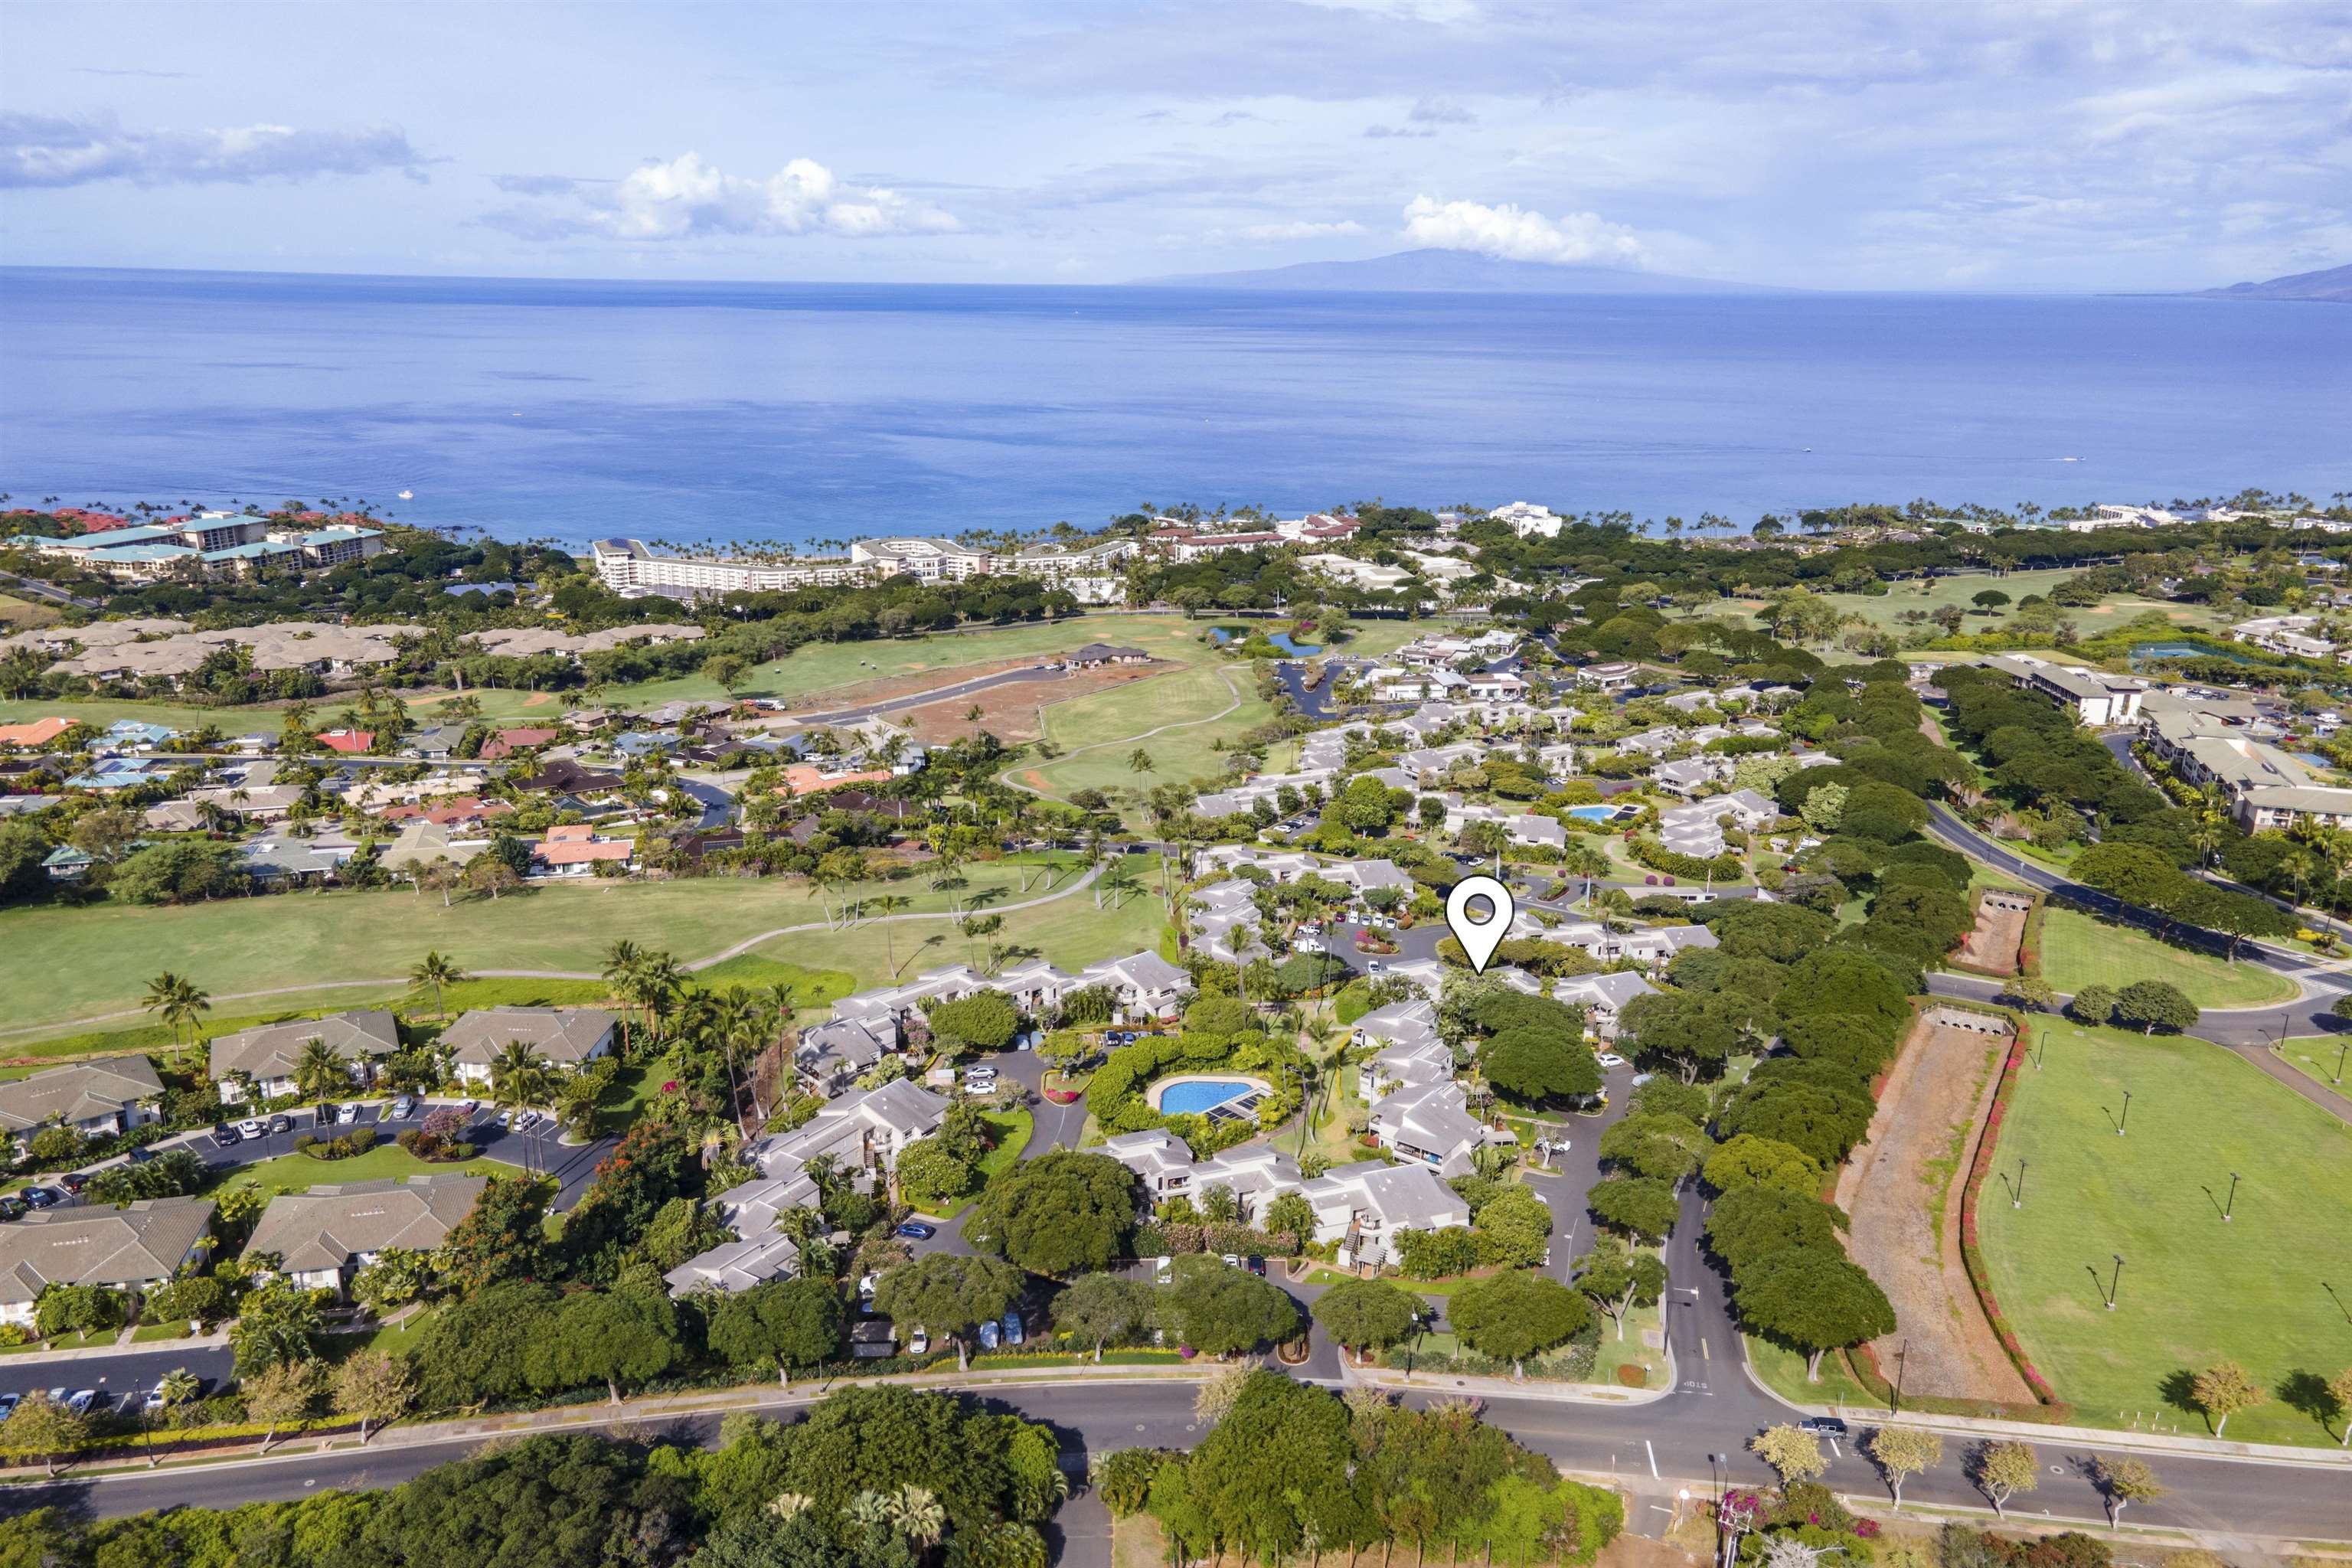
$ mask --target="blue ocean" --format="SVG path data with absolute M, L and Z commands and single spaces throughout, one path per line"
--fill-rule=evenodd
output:
M 1294 294 L 1128 288 L 593 283 L 16 269 L 0 270 L 0 490 L 70 504 L 364 499 L 400 520 L 576 542 L 602 535 L 808 542 L 865 534 L 1094 524 L 1143 504 L 1259 505 L 1296 513 L 1372 498 L 1432 504 L 1537 500 L 1561 510 L 1735 518 L 1856 500 L 2065 503 L 2226 494 L 2252 484 L 2326 497 L 2352 486 L 2352 307 L 2180 299 L 1808 295 L 1601 297 Z

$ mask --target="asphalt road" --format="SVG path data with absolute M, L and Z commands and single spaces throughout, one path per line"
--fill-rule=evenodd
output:
M 1659 1499 L 1684 1486 L 1703 1493 L 1718 1479 L 1753 1487 L 1771 1479 L 1743 1446 L 1755 1428 L 1787 1415 L 1777 1404 L 1742 1403 L 1732 1373 L 1648 1405 L 1612 1407 L 1524 1398 L 1486 1398 L 1484 1415 L 1571 1471 L 1618 1478 L 1645 1498 Z M 482 1439 L 469 1436 L 323 1455 L 301 1454 L 172 1470 L 130 1472 L 10 1489 L 12 1507 L 68 1503 L 110 1517 L 146 1510 L 299 1498 L 319 1489 L 387 1487 L 469 1452 Z M 2352 1496 L 2341 1471 L 2163 1456 L 2153 1466 L 2171 1490 L 2166 1498 L 2133 1506 L 2127 1518 L 2137 1524 L 2326 1540 L 2352 1534 Z M 1053 1424 L 1072 1456 L 1137 1445 L 1187 1447 L 1201 1438 L 1187 1383 L 1071 1379 L 992 1389 L 984 1403 Z M 2011 1511 L 2039 1521 L 2099 1522 L 2104 1511 L 2087 1472 L 2094 1450 L 2042 1444 L 2043 1481 Z M 1906 1485 L 1906 1501 L 1985 1506 L 1961 1472 L 1958 1444 L 1951 1443 L 1946 1463 Z M 1883 1491 L 1875 1471 L 1841 1441 L 1826 1480 L 1842 1491 L 1870 1496 Z M 708 1444 L 717 1437 L 717 1416 L 694 1416 L 659 1425 L 666 1438 Z M 821 1384 L 780 1392 L 760 1407 L 768 1415 L 790 1416 L 824 1394 Z M 589 1406 L 576 1417 L 585 1425 L 646 1427 L 641 1417 Z M 1451 1394 L 1442 1380 L 1411 1400 L 1420 1403 Z

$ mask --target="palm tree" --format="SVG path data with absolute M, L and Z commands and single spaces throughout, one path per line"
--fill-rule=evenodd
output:
M 203 1382 L 184 1366 L 166 1373 L 159 1382 L 155 1393 L 160 1407 L 149 1419 L 148 1442 L 148 1462 L 152 1469 L 161 1462 L 153 1447 L 153 1425 L 157 1418 L 168 1419 L 172 1413 L 192 1402 L 202 1394 Z
M 561 1126 L 575 1135 L 584 1137 L 593 1131 L 602 1093 L 596 1079 L 583 1073 L 568 1076 L 557 1088 L 554 1096 L 554 1107 Z
M 643 964 L 644 955 L 636 944 L 625 939 L 614 942 L 608 947 L 600 977 L 610 986 L 614 996 L 625 1000 L 630 999 L 630 989 Z M 625 1060 L 629 1057 L 629 1016 L 625 1008 L 622 1015 L 622 1054 Z
M 895 943 L 890 923 L 892 916 L 911 907 L 912 899 L 902 895 L 880 894 L 868 900 L 878 912 L 885 926 L 886 957 L 895 979 L 898 971 L 895 962 Z
M 831 1272 L 831 1260 L 823 1240 L 826 1231 L 826 1223 L 820 1209 L 804 1205 L 781 1210 L 775 1224 L 776 1230 L 793 1244 L 799 1276 L 805 1279 Z
M 435 996 L 436 1017 L 446 1019 L 446 1011 L 443 1005 L 443 990 L 445 985 L 457 984 L 467 978 L 456 963 L 436 951 L 429 951 L 410 972 L 409 977 L 414 984 L 430 987 Z
M 852 1498 L 844 1511 L 848 1521 L 862 1531 L 892 1530 L 896 1527 L 894 1500 L 890 1495 L 862 1489 Z
M 920 1552 L 934 1545 L 945 1533 L 946 1521 L 943 1508 L 936 1495 L 929 1489 L 908 1483 L 888 1498 L 890 1516 L 895 1528 Z
M 173 1043 L 179 1044 L 181 1026 L 192 1024 L 199 1013 L 209 1010 L 210 996 L 186 978 L 167 971 L 151 979 L 144 1001 L 145 1010 L 157 1013 L 172 1028 Z
M 530 1106 L 547 1097 L 552 1071 L 547 1060 L 521 1040 L 510 1040 L 495 1054 L 488 1067 L 494 1110 L 504 1111 Z
M 1156 763 L 1148 750 L 1139 746 L 1130 752 L 1128 761 L 1130 771 L 1139 774 L 1150 773 L 1156 771 Z
M 297 1092 L 317 1103 L 328 1100 L 351 1083 L 350 1063 L 321 1038 L 313 1037 L 305 1041 L 295 1063 L 292 1077 Z
M 686 984 L 687 973 L 672 954 L 663 952 L 646 953 L 637 979 L 638 998 L 646 1012 L 648 1028 L 657 1041 L 661 1037 L 661 1019 L 673 1011 L 679 994 Z

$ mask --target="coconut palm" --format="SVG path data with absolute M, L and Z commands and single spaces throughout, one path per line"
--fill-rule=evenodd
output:
M 192 1025 L 197 1015 L 210 1008 L 209 995 L 184 976 L 166 971 L 151 979 L 144 1000 L 145 1009 L 158 1014 L 172 1029 L 174 1045 L 180 1043 L 182 1026 Z
M 553 1071 L 546 1059 L 521 1040 L 510 1040 L 494 1055 L 488 1066 L 493 1108 L 502 1111 L 530 1106 L 548 1097 Z
M 780 1494 L 769 1503 L 769 1511 L 781 1519 L 790 1520 L 811 1506 L 813 1500 L 805 1494 L 789 1491 Z
M 910 907 L 913 900 L 903 895 L 884 894 L 875 896 L 867 900 L 877 912 L 885 927 L 886 958 L 894 978 L 898 972 L 895 961 L 895 942 L 891 923 L 892 917 Z
M 199 1397 L 203 1389 L 202 1381 L 184 1366 L 164 1374 L 157 1384 L 155 1394 L 159 1406 L 149 1418 L 148 1443 L 148 1462 L 152 1469 L 160 1463 L 160 1457 L 153 1448 L 153 1427 L 158 1421 L 169 1420 L 173 1414 Z
M 446 1018 L 442 998 L 445 985 L 455 984 L 467 977 L 454 962 L 435 951 L 429 951 L 410 972 L 409 977 L 415 985 L 429 987 L 435 994 L 436 1018 Z
M 322 1038 L 313 1037 L 305 1041 L 295 1063 L 291 1079 L 299 1094 L 315 1101 L 328 1101 L 351 1084 L 350 1063 Z

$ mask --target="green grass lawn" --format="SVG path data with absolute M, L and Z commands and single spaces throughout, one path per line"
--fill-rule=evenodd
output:
M 2163 980 L 2177 986 L 2200 1007 L 2221 1008 L 2259 1006 L 2288 999 L 2295 994 L 2292 981 L 2251 962 L 2230 963 L 2216 956 L 2166 943 L 2139 930 L 2100 921 L 2077 910 L 2052 908 L 2045 912 L 2041 952 L 2043 978 L 2061 992 L 2072 993 L 2094 983 L 2117 988 L 2140 980 Z
M 299 1152 L 240 1167 L 225 1168 L 221 1185 L 255 1184 L 272 1194 L 301 1192 L 321 1184 L 344 1184 L 388 1178 L 403 1180 L 420 1174 L 515 1174 L 520 1168 L 502 1161 L 480 1157 L 467 1162 L 437 1163 L 422 1161 L 387 1140 L 360 1155 L 331 1162 Z
M 1832 1354 L 1823 1358 L 1818 1382 L 1807 1382 L 1804 1354 L 1755 1336 L 1745 1337 L 1751 1367 L 1769 1389 L 1785 1399 L 1805 1405 L 1834 1405 L 1866 1407 L 1881 1405 L 1851 1376 L 1842 1359 Z
M 184 1320 L 172 1322 L 143 1324 L 133 1331 L 132 1340 L 135 1344 L 176 1340 L 188 1337 L 194 1327 L 192 1321 Z
M 2204 1436 L 2205 1419 L 2176 1400 L 2176 1382 L 2224 1359 L 2239 1362 L 2272 1400 L 2232 1417 L 2226 1436 L 2250 1441 L 2333 1443 L 2317 1421 L 2285 1400 L 2300 1377 L 2328 1378 L 2352 1363 L 2352 1315 L 2328 1287 L 2352 1297 L 2346 1237 L 2352 1237 L 2352 1130 L 2244 1062 L 2202 1041 L 2073 1028 L 2053 1029 L 2045 1069 L 2023 1071 L 2000 1138 L 1997 1171 L 2029 1165 L 2024 1207 L 2012 1209 L 2000 1183 L 1988 1183 L 1979 1221 L 1981 1247 L 2003 1310 L 2037 1368 L 2088 1424 L 2151 1426 Z M 2113 1313 L 2102 1305 L 2116 1254 L 2126 1259 Z M 2231 1222 L 2221 1219 L 2232 1171 L 2242 1175 Z M 2133 1090 L 2126 1136 L 2115 1132 L 2125 1089 Z
M 104 1347 L 113 1345 L 120 1338 L 120 1331 L 110 1329 L 85 1334 L 66 1334 L 50 1341 L 29 1341 L 22 1344 L 0 1346 L 0 1355 L 21 1353 L 37 1351 L 53 1351 Z
M 1157 948 L 1165 925 L 1165 907 L 1156 892 L 1157 872 L 1151 857 L 1133 857 L 1130 861 L 1141 889 L 1115 905 L 1108 894 L 1098 910 L 1091 888 L 1053 903 L 1006 912 L 1004 930 L 993 940 L 1012 950 L 1033 950 L 1066 970 Z M 751 956 L 773 956 L 799 965 L 849 973 L 859 989 L 950 964 L 987 961 L 987 943 L 969 944 L 950 921 L 926 921 L 886 927 L 871 923 L 838 931 L 798 933 L 762 944 Z
M 310 892 L 229 900 L 163 909 L 105 902 L 79 909 L 47 907 L 0 911 L 0 994 L 9 997 L 8 1026 L 56 1024 L 140 1007 L 147 976 L 166 969 L 187 974 L 217 997 L 339 979 L 405 992 L 404 972 L 428 949 L 436 949 L 465 968 L 594 973 L 608 944 L 623 937 L 691 963 L 766 931 L 812 923 L 824 937 L 824 910 L 809 886 L 796 879 L 713 878 L 659 882 L 595 882 L 541 887 L 498 900 L 466 898 L 448 907 L 404 890 Z M 984 862 L 962 868 L 962 900 L 1002 890 L 1003 903 L 1044 893 L 1032 868 L 1028 895 L 1020 893 L 1021 866 Z M 886 891 L 911 899 L 913 912 L 944 910 L 950 895 L 919 873 L 862 887 L 869 896 Z M 770 956 L 806 967 L 850 967 L 809 964 L 787 944 Z M 287 1009 L 320 1006 L 324 999 L 292 992 Z M 944 921 L 901 926 L 919 941 Z M 856 931 L 859 943 L 881 942 L 881 931 L 868 925 Z M 34 1031 L 0 1032 L 0 1053 L 13 1054 L 6 1042 Z
M 1952 605 L 1969 613 L 1962 630 L 1972 634 L 2000 627 L 2006 623 L 2008 605 L 1999 616 L 1978 614 L 1972 595 L 1990 589 L 2008 594 L 2013 603 L 2031 595 L 2046 595 L 2057 583 L 2075 574 L 2070 570 L 2017 571 L 2006 574 L 1975 574 L 1892 583 L 1886 595 L 1832 594 L 1823 596 L 1845 614 L 1861 616 L 1877 627 L 1896 630 L 1908 629 L 1897 617 L 1906 610 L 1933 611 Z M 2184 629 L 2216 626 L 2218 617 L 2201 606 L 2161 603 L 2118 594 L 2092 607 L 2063 609 L 2086 637 L 2128 621 L 2149 609 L 2159 611 Z
M 1215 743 L 1234 744 L 1246 731 L 1272 717 L 1271 706 L 1256 697 L 1254 676 L 1244 664 L 1184 668 L 1046 708 L 1046 737 L 1069 755 L 1013 772 L 1014 781 L 1063 799 L 1082 787 L 1111 791 L 1223 777 L 1226 755 Z M 1149 773 L 1135 772 L 1129 760 L 1138 747 L 1148 752 L 1154 765 Z
M 2338 1036 L 2319 1037 L 2298 1037 L 2287 1039 L 2281 1056 L 2290 1066 L 2327 1088 L 2352 1092 L 2352 1054 L 2347 1054 L 2347 1044 L 2352 1044 L 2352 1037 Z

